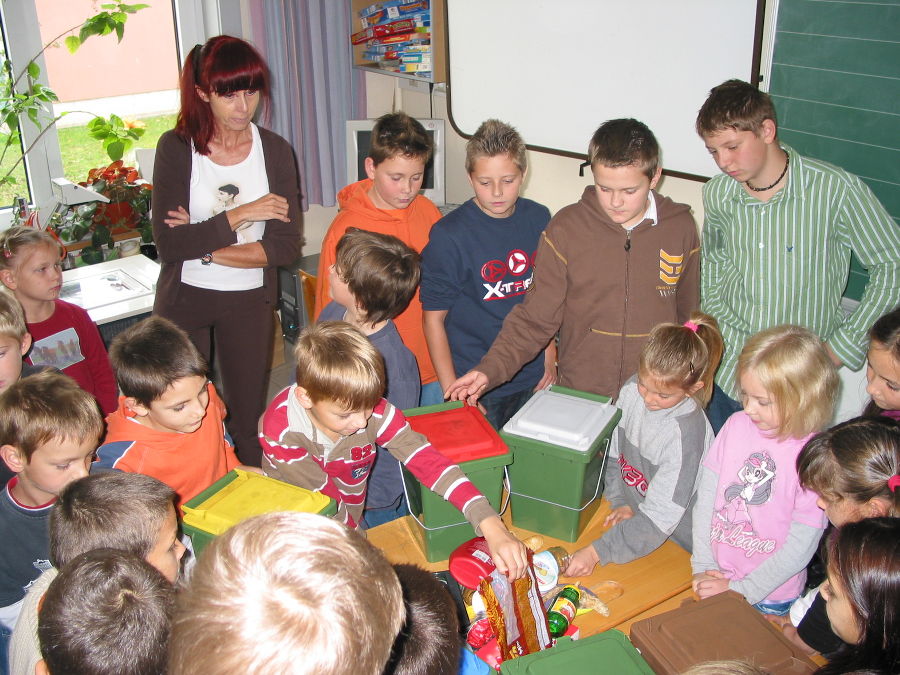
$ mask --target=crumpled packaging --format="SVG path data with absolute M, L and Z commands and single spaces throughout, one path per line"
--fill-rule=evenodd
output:
M 551 646 L 551 639 L 548 625 L 532 564 L 532 552 L 528 551 L 529 564 L 524 576 L 511 582 L 504 574 L 494 570 L 489 578 L 484 579 L 480 582 L 479 591 L 484 601 L 489 621 L 496 637 L 501 657 L 505 660 L 544 650 Z

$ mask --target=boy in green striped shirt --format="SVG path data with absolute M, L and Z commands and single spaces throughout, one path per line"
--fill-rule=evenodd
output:
M 859 370 L 865 359 L 866 332 L 873 322 L 900 301 L 900 229 L 870 190 L 859 178 L 833 165 L 801 155 L 778 141 L 776 114 L 770 96 L 747 83 L 732 79 L 714 88 L 698 114 L 696 129 L 723 174 L 713 178 L 702 188 L 705 214 L 701 253 L 701 308 L 717 319 L 727 348 L 716 376 L 716 390 L 707 412 L 716 433 L 731 413 L 741 408 L 735 377 L 736 360 L 746 340 L 758 331 L 787 322 L 804 326 L 819 334 L 835 364 Z M 868 270 L 869 280 L 858 308 L 847 317 L 839 305 L 848 277 L 851 251 Z

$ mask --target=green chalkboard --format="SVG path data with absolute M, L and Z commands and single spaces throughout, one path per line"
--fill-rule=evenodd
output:
M 775 102 L 781 139 L 802 153 L 840 166 L 863 179 L 884 205 L 896 223 L 900 223 L 900 38 L 900 2 L 889 0 L 874 2 L 806 0 L 779 0 L 769 90 Z M 869 277 L 854 257 L 845 296 L 859 299 Z

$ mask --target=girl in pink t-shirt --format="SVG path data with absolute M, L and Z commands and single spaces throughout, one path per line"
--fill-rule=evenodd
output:
M 810 436 L 827 425 L 832 416 L 839 381 L 836 370 L 818 337 L 802 327 L 785 325 L 753 335 L 740 354 L 737 373 L 744 409 L 730 417 L 717 437 L 703 463 L 693 519 L 693 589 L 702 599 L 730 589 L 739 592 L 762 612 L 783 615 L 804 588 L 806 566 L 815 551 L 826 522 L 823 512 L 816 504 L 817 495 L 801 487 L 795 467 L 796 457 Z

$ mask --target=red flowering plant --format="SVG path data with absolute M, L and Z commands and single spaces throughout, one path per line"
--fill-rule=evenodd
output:
M 79 184 L 108 198 L 109 202 L 95 201 L 74 206 L 51 226 L 64 240 L 73 242 L 80 241 L 90 234 L 92 244 L 82 249 L 82 260 L 89 264 L 104 260 L 103 247 L 113 244 L 113 236 L 133 232 L 141 237 L 142 242 L 151 243 L 153 239 L 149 216 L 152 186 L 140 178 L 136 169 L 125 165 L 122 156 L 144 133 L 144 122 L 124 120 L 113 114 L 108 120 L 98 116 L 87 125 L 90 136 L 102 142 L 105 151 L 112 161 L 108 166 L 91 169 L 88 173 L 87 180 Z
M 140 179 L 135 168 L 128 166 L 120 159 L 107 166 L 90 170 L 87 179 L 79 184 L 109 198 L 109 202 L 95 201 L 74 206 L 65 213 L 60 222 L 51 225 L 65 242 L 80 242 L 90 233 L 92 244 L 82 249 L 82 260 L 87 263 L 101 262 L 104 258 L 102 247 L 112 245 L 114 235 L 132 232 L 141 237 L 142 242 L 153 242 L 152 228 L 149 216 L 152 188 L 149 183 Z

